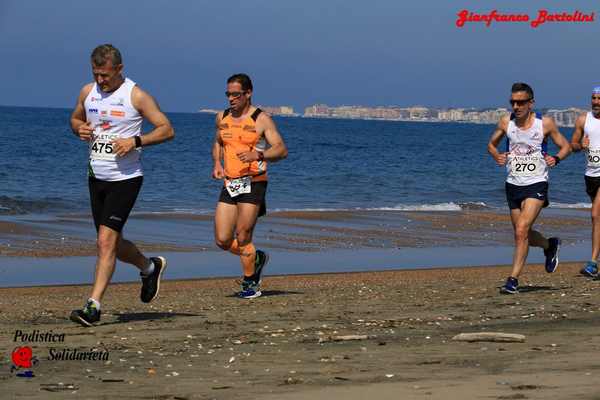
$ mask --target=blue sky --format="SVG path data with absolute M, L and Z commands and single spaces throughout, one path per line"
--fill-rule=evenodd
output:
M 3 78 L 0 105 L 71 107 L 81 86 L 91 80 L 89 54 L 97 44 L 112 43 L 122 50 L 127 75 L 155 96 L 166 111 L 193 111 L 201 107 L 218 108 L 225 106 L 225 79 L 234 72 L 248 72 L 255 83 L 254 102 L 265 105 L 291 104 L 298 110 L 315 103 L 377 105 L 476 106 L 506 106 L 511 82 L 524 81 L 534 86 L 538 107 L 587 106 L 592 85 L 600 85 L 598 41 L 600 37 L 600 4 L 596 1 L 469 1 L 457 2 L 422 0 L 413 3 L 390 0 L 306 0 L 301 2 L 284 0 L 208 1 L 122 1 L 105 0 L 101 2 L 0 0 L 0 74 Z M 533 29 L 527 24 L 493 23 L 491 27 L 473 23 L 461 28 L 455 27 L 456 13 L 463 9 L 483 13 L 496 9 L 504 13 L 527 13 L 534 17 L 541 8 L 554 12 L 596 12 L 596 22 L 589 24 L 555 23 Z

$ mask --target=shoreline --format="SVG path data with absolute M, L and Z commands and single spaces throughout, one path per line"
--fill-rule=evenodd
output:
M 277 251 L 316 252 L 335 249 L 376 249 L 456 247 L 512 245 L 512 232 L 509 215 L 503 210 L 468 210 L 418 211 L 407 210 L 279 211 L 270 214 L 262 219 L 255 232 L 255 241 L 258 246 Z M 0 216 L 0 256 L 15 257 L 42 257 L 94 256 L 96 252 L 95 243 L 95 232 L 90 216 L 79 214 L 67 215 L 55 215 Z M 214 249 L 212 219 L 211 215 L 199 215 L 188 213 L 135 213 L 128 219 L 125 235 L 139 245 L 141 250 L 149 252 L 196 252 Z M 550 234 L 554 231 L 568 242 L 576 243 L 589 239 L 589 211 L 577 209 L 548 209 L 535 224 Z
M 375 274 L 395 272 L 404 272 L 411 273 L 433 271 L 443 271 L 449 269 L 463 270 L 489 268 L 502 268 L 511 269 L 511 264 L 495 264 L 491 265 L 470 265 L 447 267 L 441 267 L 437 266 L 417 268 L 370 269 L 351 271 L 323 272 L 304 272 L 280 274 L 271 274 L 265 275 L 265 278 L 285 279 L 288 278 L 305 278 L 318 277 L 328 278 L 332 276 L 342 276 L 348 274 Z M 83 283 L 61 283 L 36 285 L 36 284 L 21 286 L 0 286 L 0 290 L 43 288 L 51 288 L 74 287 L 90 286 L 91 282 Z M 215 281 L 230 280 L 235 277 L 225 275 L 221 276 L 192 277 L 188 278 L 163 279 L 162 282 L 168 282 L 172 284 L 194 283 L 195 282 L 200 283 L 206 281 Z M 127 281 L 111 281 L 110 286 L 117 285 L 139 285 L 139 279 Z M 538 268 L 542 264 L 537 263 L 533 264 L 529 264 L 524 268 L 531 267 Z M 585 259 L 574 262 L 568 262 L 569 264 L 578 263 L 585 264 Z

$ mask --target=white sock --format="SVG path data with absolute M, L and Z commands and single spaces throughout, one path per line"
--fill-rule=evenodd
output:
M 98 311 L 100 310 L 101 306 L 100 302 L 99 302 L 96 300 L 92 298 L 90 298 L 89 297 L 88 302 L 92 302 Z
M 153 273 L 154 269 L 154 262 L 151 260 L 149 260 L 149 262 L 147 266 L 141 271 L 144 276 L 148 276 Z

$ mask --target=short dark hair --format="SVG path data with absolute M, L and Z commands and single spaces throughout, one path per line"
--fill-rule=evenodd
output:
M 115 47 L 111 44 L 104 44 L 96 47 L 93 51 L 91 55 L 91 59 L 93 64 L 97 66 L 101 66 L 105 64 L 110 60 L 114 66 L 122 64 L 122 59 L 120 51 Z
M 534 94 L 533 90 L 528 84 L 521 82 L 517 82 L 512 85 L 511 92 L 512 93 L 523 91 L 527 93 L 532 100 L 534 98 Z
M 240 83 L 241 87 L 242 85 L 242 90 L 246 91 L 249 90 L 253 90 L 253 87 L 252 82 L 250 78 L 247 74 L 241 73 L 238 74 L 235 74 L 228 78 L 227 83 L 233 83 L 235 82 Z

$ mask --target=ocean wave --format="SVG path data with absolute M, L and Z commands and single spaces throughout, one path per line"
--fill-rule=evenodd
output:
M 341 212 L 364 211 L 452 211 L 475 210 L 492 209 L 492 207 L 483 202 L 467 202 L 463 203 L 445 202 L 447 203 L 429 204 L 400 204 L 389 207 L 366 207 L 344 208 L 279 208 L 271 210 L 274 212 Z
M 551 202 L 549 206 L 550 208 L 569 209 L 589 209 L 593 206 L 592 205 L 591 203 L 567 203 Z
M 383 210 L 406 211 L 452 211 L 475 210 L 491 209 L 492 207 L 483 202 L 467 202 L 463 203 L 445 202 L 447 203 L 429 204 L 419 204 L 415 205 L 399 204 L 393 207 L 374 208 L 368 210 Z

